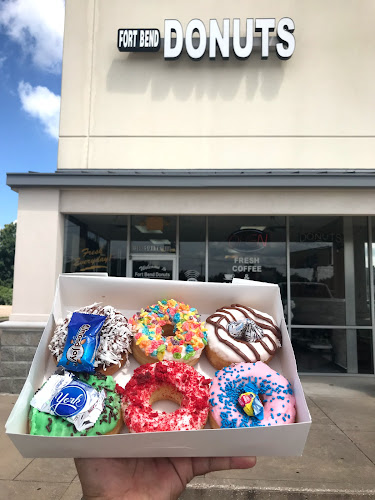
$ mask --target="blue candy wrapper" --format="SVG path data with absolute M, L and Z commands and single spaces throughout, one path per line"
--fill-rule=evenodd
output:
M 246 392 L 240 395 L 238 402 L 241 407 L 246 414 L 259 420 L 263 419 L 264 412 L 263 405 L 258 395 L 259 394 L 259 390 L 256 385 L 251 382 L 249 382 L 245 387 Z
M 106 316 L 74 312 L 68 326 L 68 332 L 64 350 L 61 358 L 57 366 L 62 366 L 70 371 L 77 372 L 95 373 L 94 363 L 97 350 L 99 345 L 100 335 L 100 331 L 106 319 Z

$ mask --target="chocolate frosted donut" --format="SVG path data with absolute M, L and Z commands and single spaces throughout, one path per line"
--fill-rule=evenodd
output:
M 131 353 L 131 346 L 133 335 L 128 326 L 127 318 L 120 312 L 116 310 L 111 306 L 104 306 L 96 303 L 89 306 L 83 307 L 77 311 L 81 313 L 103 315 L 107 317 L 100 332 L 100 340 L 94 363 L 95 371 L 110 375 L 114 373 L 122 366 L 128 363 L 128 354 Z M 64 319 L 57 323 L 53 336 L 49 345 L 49 349 L 58 363 L 63 353 L 67 336 L 69 323 L 72 313 L 71 313 Z
M 213 314 L 207 318 L 206 323 L 208 343 L 206 350 L 207 358 L 214 367 L 219 370 L 234 363 L 262 361 L 266 363 L 270 360 L 277 350 L 281 345 L 282 336 L 280 330 L 271 316 L 267 314 L 237 303 L 230 306 L 226 306 L 219 309 Z

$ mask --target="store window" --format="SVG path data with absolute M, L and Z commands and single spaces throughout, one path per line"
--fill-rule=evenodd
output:
M 298 325 L 330 325 L 367 326 L 371 325 L 368 257 L 368 229 L 366 217 L 308 217 L 290 217 L 290 271 L 292 324 Z
M 179 216 L 179 279 L 186 281 L 205 281 L 205 267 L 206 245 L 206 216 Z
M 310 216 L 289 216 L 289 242 L 287 242 L 286 217 L 261 216 L 171 216 L 139 215 L 135 216 L 74 214 L 65 217 L 64 272 L 106 272 L 113 276 L 131 276 L 137 278 L 201 281 L 230 283 L 234 277 L 273 283 L 280 285 L 286 321 L 288 308 L 287 291 L 287 247 L 289 243 L 291 335 L 299 370 L 303 372 L 330 373 L 374 373 L 372 319 L 371 289 L 375 286 L 375 244 L 369 245 L 368 217 Z M 372 224 L 373 240 L 375 233 L 375 220 Z M 129 231 L 131 240 L 126 240 Z M 130 255 L 127 263 L 127 248 Z
M 286 232 L 285 217 L 269 216 L 216 216 L 208 218 L 208 281 L 225 282 L 229 283 L 235 278 L 248 279 L 272 283 L 281 284 L 286 282 Z
M 355 329 L 299 328 L 293 328 L 292 343 L 299 371 L 304 372 L 327 373 L 355 373 L 366 374 L 373 373 L 372 336 L 371 330 Z M 354 352 L 347 346 L 357 346 Z M 353 369 L 353 362 L 354 361 L 355 369 Z
M 374 372 L 373 346 L 372 330 L 362 329 L 357 331 L 357 345 L 358 367 L 358 373 L 363 374 L 373 374 Z
M 290 276 L 292 324 L 315 325 L 345 325 L 346 314 L 345 309 L 345 282 L 343 217 L 290 217 Z
M 176 253 L 176 216 L 138 216 L 131 216 L 131 247 L 130 245 L 131 254 L 153 254 Z
M 294 328 L 292 336 L 292 343 L 296 359 L 298 370 L 302 372 L 331 373 L 346 373 L 347 367 L 346 331 L 343 329 L 319 329 L 315 328 L 305 329 Z
M 64 260 L 63 267 L 64 272 L 68 273 L 73 272 L 106 272 L 112 276 L 126 276 L 127 216 L 107 215 L 92 215 L 79 214 L 75 215 L 65 216 Z

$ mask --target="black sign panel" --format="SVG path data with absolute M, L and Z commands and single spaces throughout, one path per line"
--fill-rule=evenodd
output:
M 117 46 L 119 51 L 124 52 L 155 52 L 159 51 L 161 42 L 160 33 L 159 29 L 147 28 L 134 29 L 132 28 L 124 28 L 122 29 L 118 29 Z
M 161 262 L 161 266 L 153 262 L 143 261 L 139 261 L 133 260 L 133 277 L 137 278 L 158 279 L 172 280 L 173 278 L 172 261 L 167 261 Z

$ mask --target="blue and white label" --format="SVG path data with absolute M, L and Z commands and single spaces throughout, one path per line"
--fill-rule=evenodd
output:
M 69 384 L 60 391 L 55 395 L 51 402 L 51 410 L 57 415 L 64 418 L 69 417 L 76 415 L 82 411 L 85 406 L 87 399 L 87 393 L 82 386 L 74 385 Z
M 100 340 L 100 332 L 107 317 L 104 315 L 96 315 L 74 312 L 70 320 L 68 327 L 68 332 L 64 349 L 61 358 L 58 363 L 58 366 L 62 366 L 70 371 L 91 373 L 95 373 L 95 359 Z

